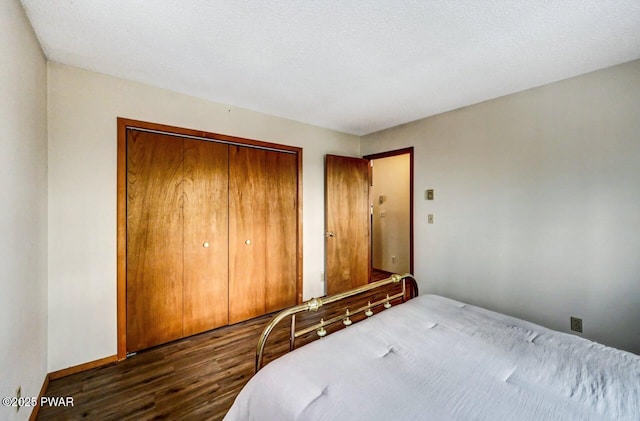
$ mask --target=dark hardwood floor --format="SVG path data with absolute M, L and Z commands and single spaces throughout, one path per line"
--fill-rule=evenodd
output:
M 371 275 L 370 277 L 372 282 L 388 278 L 391 274 L 391 273 L 381 270 L 373 268 L 371 270 Z
M 178 420 L 218 420 L 223 418 L 241 389 L 254 374 L 255 352 L 258 339 L 263 329 L 273 315 L 268 315 L 218 329 L 140 352 L 121 362 L 87 371 L 51 381 L 44 396 L 53 397 L 73 397 L 74 407 L 41 407 L 37 420 L 148 420 L 165 419 Z M 289 322 L 284 321 L 273 332 L 266 347 L 265 362 L 270 361 L 288 351 Z M 298 316 L 298 325 L 303 326 L 316 322 L 321 317 L 327 319 L 343 312 L 335 303 L 324 307 L 318 313 L 307 313 Z M 360 296 L 349 299 L 348 304 L 352 308 L 365 304 L 368 300 L 381 299 L 385 294 L 399 292 L 399 287 L 395 286 L 385 291 L 380 291 L 373 296 Z M 316 339 L 316 334 L 312 333 L 296 341 L 300 345 Z M 364 316 L 351 317 L 356 321 Z M 336 326 L 331 331 L 342 327 Z

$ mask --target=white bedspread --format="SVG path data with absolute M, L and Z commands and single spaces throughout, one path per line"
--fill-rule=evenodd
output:
M 640 356 L 601 345 L 576 336 L 553 331 L 525 321 L 434 295 L 423 295 L 290 353 L 265 366 L 241 391 L 225 420 L 491 420 L 640 420 Z

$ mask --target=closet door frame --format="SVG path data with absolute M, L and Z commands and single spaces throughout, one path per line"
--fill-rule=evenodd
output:
M 126 332 L 127 327 L 126 318 L 126 284 L 127 268 L 126 264 L 127 250 L 127 129 L 136 129 L 159 132 L 164 134 L 206 141 L 214 141 L 236 145 L 286 152 L 295 154 L 297 159 L 297 193 L 296 280 L 296 299 L 298 304 L 302 303 L 302 173 L 302 148 L 202 131 L 118 117 L 117 122 L 117 361 L 125 360 L 127 355 Z

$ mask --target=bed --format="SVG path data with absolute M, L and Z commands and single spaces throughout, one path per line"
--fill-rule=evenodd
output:
M 595 343 L 579 337 L 555 331 L 518 319 L 436 295 L 421 295 L 322 339 L 299 348 L 265 365 L 248 383 L 237 397 L 224 420 L 537 420 L 640 420 L 640 356 Z

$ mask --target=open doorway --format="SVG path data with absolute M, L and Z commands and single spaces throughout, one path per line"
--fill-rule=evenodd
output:
M 377 278 L 381 279 L 392 273 L 413 273 L 413 148 L 399 150 L 365 156 L 371 163 L 371 186 L 370 195 L 371 217 L 371 275 L 373 281 Z

